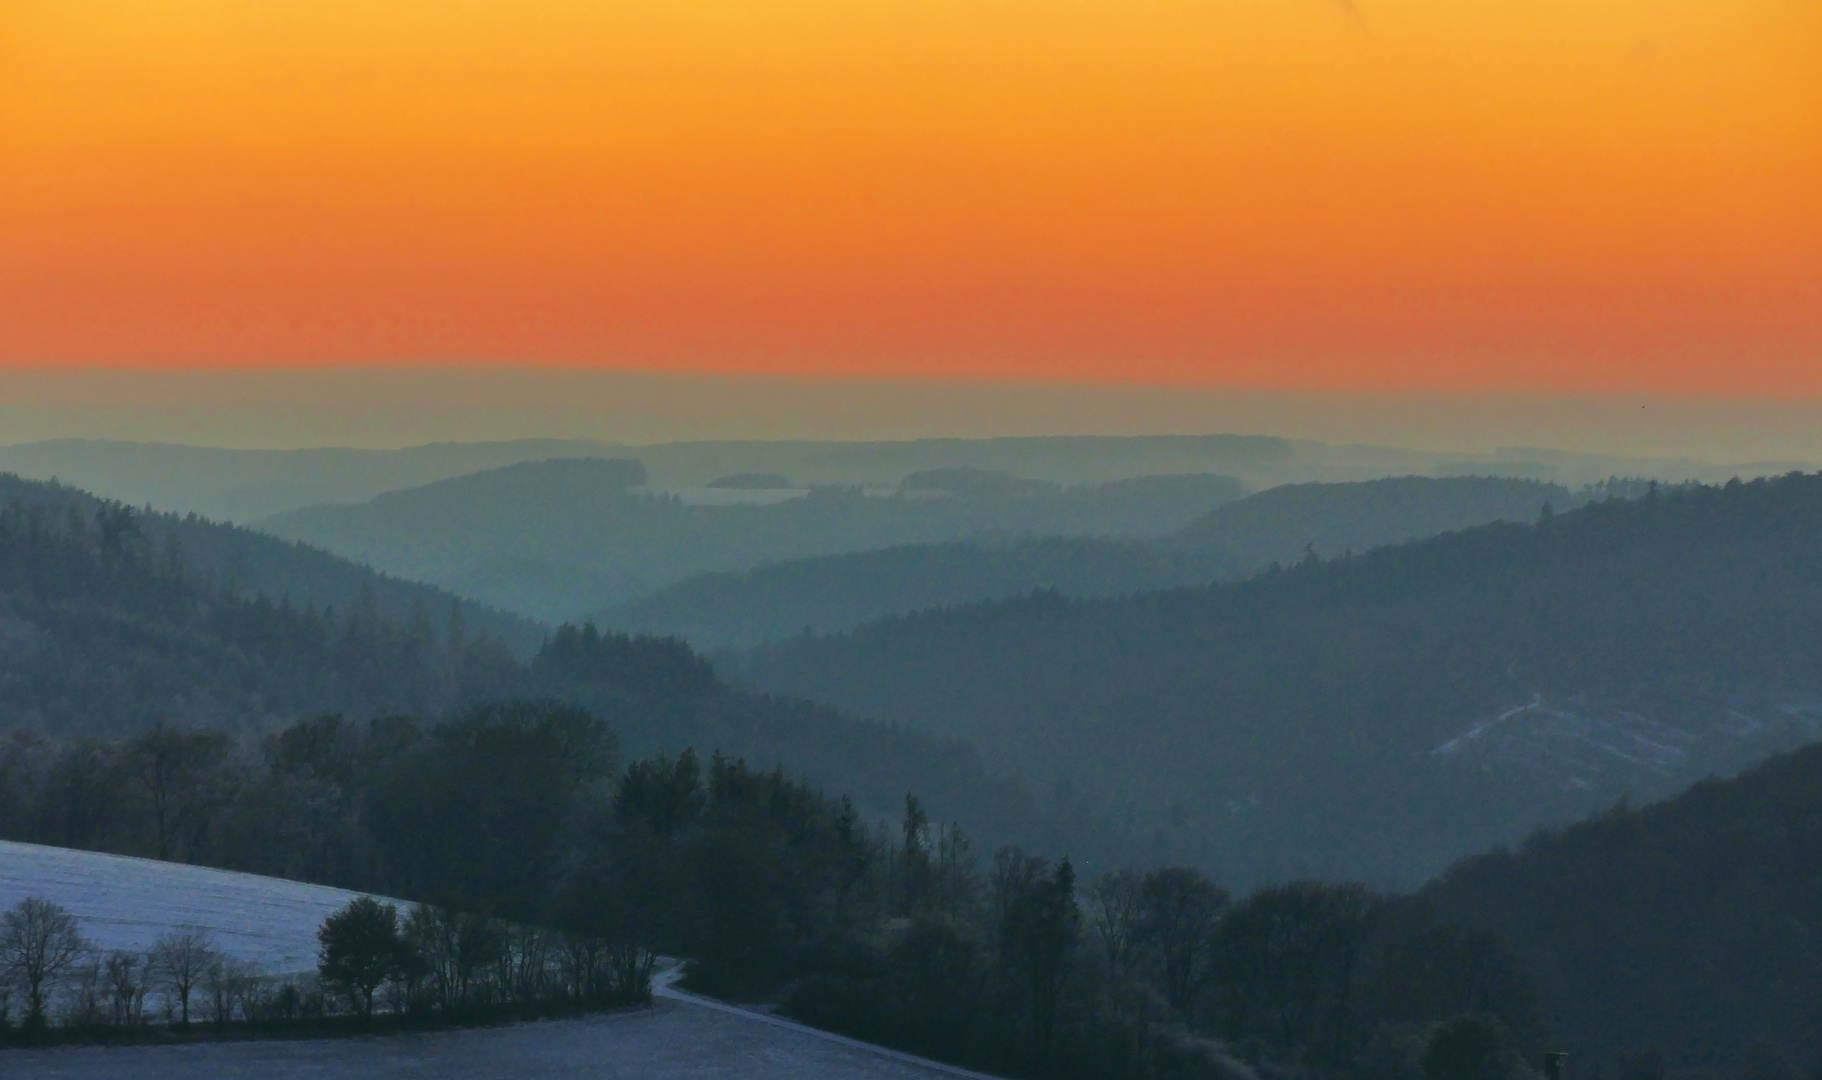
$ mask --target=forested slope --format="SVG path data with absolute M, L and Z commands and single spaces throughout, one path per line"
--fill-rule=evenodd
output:
M 1009 597 L 1037 589 L 1055 589 L 1072 596 L 1103 596 L 1147 591 L 1222 577 L 1223 563 L 1194 551 L 1164 551 L 1145 542 L 1075 537 L 1034 539 L 1010 543 L 957 542 L 898 546 L 881 550 L 785 561 L 749 570 L 700 575 L 598 613 L 600 624 L 630 632 L 677 635 L 708 651 L 747 647 L 802 634 L 840 632 L 881 617 L 936 607 Z
M 1484 477 L 1437 479 L 1409 477 L 1372 481 L 1278 487 L 1223 504 L 1174 535 L 1144 541 L 1083 537 L 894 546 L 883 550 L 787 561 L 743 571 L 700 575 L 597 614 L 600 624 L 632 632 L 677 634 L 708 650 L 747 647 L 800 634 L 841 632 L 877 618 L 947 605 L 1008 598 L 1046 588 L 1074 597 L 1109 597 L 1248 576 L 1278 561 L 1293 562 L 1309 549 L 1338 555 L 1498 520 L 1532 521 L 1547 503 L 1566 510 L 1587 495 L 1537 481 Z
M 1704 782 L 1668 802 L 1639 808 L 1616 806 L 1593 820 L 1532 837 L 1522 847 L 1465 860 L 1412 901 L 1430 918 L 1495 930 L 1513 946 L 1542 995 L 1547 1023 L 1562 1045 L 1576 1047 L 1583 1057 L 1660 1050 L 1676 1063 L 1727 1065 L 1761 1042 L 1810 1063 L 1822 1054 L 1822 795 L 1822 746 L 1783 755 L 1734 780 Z
M 1039 694 L 1023 749 L 1099 753 L 1126 798 L 1096 805 L 1081 776 L 1045 806 L 984 770 L 969 747 L 730 687 L 682 643 L 563 627 L 526 663 L 499 646 L 359 606 L 337 618 L 227 592 L 145 538 L 143 516 L 111 503 L 70 515 L 66 490 L 16 488 L 0 527 L 0 836 L 201 862 L 354 886 L 629 940 L 695 958 L 691 976 L 712 990 L 781 995 L 795 1014 L 856 1034 L 1018 1076 L 1245 1075 L 1229 1051 L 1274 1074 L 1411 1076 L 1431 1026 L 1467 1011 L 1499 1015 L 1527 1050 L 1567 1045 L 1587 1067 L 1658 1045 L 1675 1065 L 1733 1065 L 1761 1038 L 1816 1061 L 1822 748 L 1802 749 L 1735 781 L 1705 783 L 1664 805 L 1618 810 L 1457 866 L 1412 899 L 1308 881 L 1240 896 L 1252 872 L 1346 874 L 1345 859 L 1390 879 L 1481 835 L 1517 836 L 1525 822 L 1607 807 L 1620 789 L 1644 797 L 1822 733 L 1822 693 L 1809 681 L 1822 630 L 1822 477 L 1795 477 L 1596 504 L 1531 524 L 1489 526 L 1326 564 L 1314 560 L 1244 583 L 1096 603 L 1043 598 L 921 616 L 813 647 L 855 649 L 890 631 L 930 670 L 989 707 Z M 1225 869 L 1234 897 L 1186 867 L 1075 878 L 1084 855 L 1099 868 L 1189 858 Z M 901 810 L 899 830 L 871 830 L 868 817 Z M 1046 955 L 1068 961 L 1040 992 Z M 1009 838 L 1045 853 L 987 852 Z
M 1160 848 L 1220 870 L 1230 881 L 1311 872 L 1414 884 L 1461 854 L 1521 835 L 1537 823 L 1575 819 L 1627 792 L 1656 795 L 1814 737 L 1822 674 L 1814 665 L 1822 634 L 1822 476 L 1797 476 L 1609 500 L 1533 523 L 1489 525 L 1325 563 L 1315 559 L 1241 583 L 1086 602 L 1049 594 L 890 619 L 845 636 L 781 644 L 749 655 L 742 678 L 939 734 L 964 735 L 980 747 L 988 764 L 1101 797 L 1101 813 L 1155 834 Z
M 1594 495 L 1633 490 L 1631 485 L 1609 484 L 1573 491 L 1560 485 L 1532 480 L 1487 476 L 1435 478 L 1409 476 L 1348 483 L 1309 483 L 1278 486 L 1216 508 L 1166 541 L 1171 546 L 1219 559 L 1235 574 L 1252 574 L 1275 562 L 1290 563 L 1312 550 L 1320 557 L 1339 556 L 1498 521 L 1531 522 L 1548 506 L 1558 513 L 1582 504 Z
M 304 713 L 350 709 L 372 712 L 448 707 L 519 667 L 506 648 L 482 631 L 452 644 L 448 630 L 437 643 L 425 598 L 439 595 L 428 589 L 413 598 L 420 618 L 389 618 L 379 607 L 380 586 L 395 585 L 394 600 L 411 595 L 409 587 L 378 580 L 347 608 L 300 606 L 282 597 L 236 590 L 196 568 L 180 544 L 155 542 L 154 529 L 173 541 L 182 524 L 141 515 L 127 507 L 81 498 L 62 488 L 14 483 L 0 512 L 0 725 L 58 733 L 119 734 L 160 722 L 230 728 L 260 727 Z M 319 554 L 298 549 L 299 571 L 276 559 L 257 567 L 270 580 L 309 580 Z M 295 550 L 272 540 L 267 554 Z
M 134 510 L 130 537 L 123 538 L 139 555 L 180 568 L 185 576 L 208 588 L 319 611 L 333 608 L 345 616 L 366 605 L 377 616 L 405 624 L 423 617 L 432 621 L 440 634 L 457 609 L 468 634 L 484 631 L 527 657 L 541 642 L 546 629 L 531 620 L 461 598 L 432 585 L 389 576 L 316 547 L 196 516 Z M 0 472 L 0 513 L 11 513 L 12 528 L 44 531 L 67 532 L 73 516 L 89 528 L 103 509 L 122 505 L 60 483 L 27 480 Z
M 309 714 L 340 713 L 358 719 L 395 715 L 436 717 L 493 700 L 552 697 L 587 706 L 611 725 L 630 752 L 720 750 L 766 767 L 783 761 L 815 781 L 851 793 L 868 810 L 890 814 L 910 787 L 926 793 L 939 814 L 969 817 L 988 836 L 1053 842 L 1048 818 L 1019 786 L 989 777 L 967 746 L 847 718 L 828 708 L 731 689 L 682 643 L 562 628 L 522 663 L 493 635 L 427 617 L 428 603 L 395 619 L 375 599 L 388 586 L 410 599 L 418 587 L 380 580 L 347 610 L 313 609 L 228 587 L 195 571 L 184 547 L 154 543 L 155 531 L 204 527 L 146 515 L 54 486 L 14 482 L 0 511 L 0 727 L 61 737 L 130 735 L 160 724 L 258 733 Z M 321 553 L 255 537 L 266 581 L 311 580 Z M 301 569 L 278 556 L 297 551 Z M 230 530 L 224 544 L 249 536 Z M 336 573 L 362 574 L 339 563 Z

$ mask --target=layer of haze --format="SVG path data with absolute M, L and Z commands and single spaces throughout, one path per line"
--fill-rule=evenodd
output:
M 0 373 L 0 445 L 61 438 L 96 438 L 244 448 L 335 446 L 390 448 L 431 442 L 552 438 L 597 439 L 634 444 L 707 439 L 806 439 L 855 440 L 1052 435 L 1259 434 L 1425 450 L 1483 452 L 1510 445 L 1640 457 L 1685 457 L 1716 463 L 1822 461 L 1822 403 L 1635 395 L 1592 396 L 1291 391 L 1051 382 L 857 379 L 713 375 L 536 368 L 328 368 L 255 370 L 12 370 Z
M 1279 388 L 1822 396 L 1822 5 L 1804 0 L 994 0 L 6 0 L 0 4 L 0 364 L 211 365 L 504 361 L 726 373 L 1167 382 Z

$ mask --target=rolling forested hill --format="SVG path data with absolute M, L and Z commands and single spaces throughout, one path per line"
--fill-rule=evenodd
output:
M 1439 479 L 1409 477 L 1350 483 L 1289 485 L 1220 505 L 1173 535 L 1149 541 L 1079 537 L 915 545 L 778 563 L 743 571 L 700 575 L 599 613 L 596 622 L 625 631 L 680 635 L 705 650 L 748 647 L 801 634 L 841 632 L 877 618 L 948 605 L 1009 598 L 1036 590 L 1053 590 L 1070 597 L 1108 597 L 1245 577 L 1278 562 L 1294 562 L 1310 549 L 1329 555 L 1371 548 L 1498 520 L 1531 521 L 1547 503 L 1561 511 L 1586 500 L 1589 494 L 1538 481 L 1483 477 Z
M 486 625 L 491 615 L 427 587 L 392 581 L 313 550 L 208 523 L 143 514 L 54 485 L 6 480 L 0 512 L 0 730 L 57 737 L 129 736 L 159 724 L 257 733 L 304 716 L 339 712 L 355 719 L 404 714 L 435 718 L 474 704 L 513 698 L 554 698 L 586 706 L 611 723 L 628 753 L 718 749 L 768 767 L 779 762 L 853 796 L 869 812 L 892 813 L 907 790 L 917 789 L 939 814 L 968 819 L 988 837 L 1057 841 L 1035 803 L 1018 785 L 988 777 L 968 746 L 848 718 L 824 707 L 756 695 L 728 687 L 684 644 L 563 628 L 521 662 Z M 314 583 L 328 589 L 352 582 L 361 590 L 353 604 L 316 607 L 285 599 L 278 586 Z M 240 588 L 222 584 L 238 566 Z
M 1646 485 L 1614 481 L 1573 491 L 1558 484 L 1483 475 L 1446 478 L 1398 477 L 1350 483 L 1310 483 L 1278 486 L 1216 508 L 1166 541 L 1173 547 L 1220 559 L 1234 575 L 1250 575 L 1277 563 L 1290 564 L 1313 550 L 1319 557 L 1339 556 L 1498 521 L 1533 522 L 1546 507 L 1562 512 L 1595 498 L 1615 494 L 1642 494 Z
M 1237 901 L 1220 927 L 1240 927 L 1301 897 L 1355 898 L 1366 936 L 1359 987 L 1408 995 L 1399 1009 L 1437 1006 L 1396 967 L 1410 945 L 1447 978 L 1442 1009 L 1405 1017 L 1428 1025 L 1479 995 L 1477 957 L 1519 962 L 1552 1044 L 1570 1046 L 1586 1066 L 1657 1047 L 1677 1066 L 1732 1066 L 1760 1042 L 1812 1064 L 1822 1049 L 1814 1019 L 1822 1002 L 1822 747 L 1808 747 L 1636 811 L 1617 796 L 1654 797 L 1822 736 L 1822 476 L 1649 493 L 1322 562 L 1316 556 L 1245 582 L 1089 602 L 1049 595 L 934 612 L 758 653 L 749 674 L 853 678 L 944 720 L 920 724 L 987 739 L 990 767 L 1063 782 L 1044 800 L 996 776 L 966 744 L 728 685 L 682 643 L 564 627 L 522 661 L 477 623 L 493 616 L 424 587 L 384 579 L 320 553 L 198 521 L 147 515 L 61 487 L 6 480 L 0 518 L 0 823 L 60 844 L 87 845 L 124 751 L 84 737 L 133 735 L 156 723 L 232 728 L 299 769 L 256 771 L 226 818 L 263 807 L 255 828 L 223 834 L 264 860 L 315 843 L 286 813 L 313 814 L 303 766 L 346 748 L 312 734 L 336 730 L 384 757 L 400 712 L 433 717 L 492 700 L 546 698 L 582 705 L 609 722 L 627 757 L 690 746 L 791 767 L 883 816 L 914 790 L 937 821 L 960 820 L 987 848 L 1007 838 L 1105 865 L 1196 861 L 1231 883 L 1311 872 L 1410 880 L 1468 850 L 1521 835 L 1532 822 L 1594 817 L 1458 863 L 1414 896 L 1377 901 L 1347 886 L 1271 890 Z M 904 848 L 880 832 L 882 880 L 948 880 L 1002 888 L 1016 855 L 977 879 L 939 825 L 934 846 L 918 847 L 909 824 Z M 471 775 L 503 771 L 482 740 L 460 770 L 398 769 L 404 799 L 340 804 L 354 822 L 375 805 L 415 825 L 424 790 L 468 811 Z M 519 836 L 446 815 L 435 858 L 412 827 L 395 830 L 388 853 L 431 866 L 488 838 L 481 862 L 522 893 L 536 888 L 490 861 Z M 757 910 L 811 875 L 780 872 L 746 847 L 691 847 Z M 943 991 L 926 999 L 953 1007 L 985 971 L 963 935 L 940 966 L 895 945 L 889 959 Z M 710 762 L 711 788 L 801 796 L 781 778 Z M 807 950 L 828 986 L 877 989 L 880 969 Z M 258 593 L 304 587 L 356 590 L 335 612 Z M 1263 968 L 1215 965 L 1212 1017 Z M 326 710 L 380 724 L 301 724 L 285 739 L 260 740 L 281 721 Z M 1114 876 L 1085 886 L 1088 903 L 1101 903 Z M 770 926 L 824 941 L 774 911 Z M 436 607 L 475 613 L 447 623 L 428 616 Z M 1195 881 L 1182 869 L 1138 881 Z M 925 912 L 920 927 L 963 925 Z M 1363 992 L 1362 1015 L 1388 1003 Z
M 1759 1045 L 1810 1063 L 1822 1055 L 1822 830 L 1822 746 L 1781 756 L 1734 780 L 1704 782 L 1670 801 L 1641 808 L 1616 806 L 1590 821 L 1532 837 L 1519 848 L 1466 859 L 1410 901 L 1430 918 L 1498 932 L 1513 947 L 1542 993 L 1546 1024 L 1561 1045 L 1573 1046 L 1587 1066 L 1610 1055 L 1660 1051 L 1672 1062 L 1726 1067 Z
M 63 487 L 7 479 L 0 511 L 0 725 L 57 733 L 119 734 L 159 723 L 237 728 L 260 727 L 302 713 L 350 709 L 377 712 L 450 707 L 465 693 L 459 677 L 488 680 L 517 666 L 509 651 L 481 625 L 472 636 L 461 630 L 475 610 L 432 588 L 391 581 L 320 552 L 206 523 L 144 514 Z M 432 616 L 445 624 L 439 644 Z
M 212 590 L 319 612 L 332 610 L 345 616 L 365 607 L 374 616 L 403 624 L 427 618 L 441 631 L 456 610 L 467 634 L 485 632 L 525 657 L 535 651 L 547 630 L 531 620 L 469 601 L 434 586 L 389 576 L 318 548 L 196 516 L 134 510 L 65 484 L 27 480 L 0 472 L 0 514 L 6 514 L 15 534 L 82 536 L 105 511 L 127 532 L 118 539 L 132 550 Z
M 999 471 L 1059 484 L 1099 483 L 1131 476 L 1196 473 L 1261 475 L 1261 484 L 1284 482 L 1279 470 L 1296 479 L 1327 478 L 1333 448 L 1265 436 L 1211 435 L 1199 436 L 940 438 L 861 442 L 800 440 L 721 440 L 638 445 L 577 439 L 525 439 L 497 442 L 435 443 L 391 449 L 324 447 L 297 449 L 246 449 L 69 438 L 0 447 L 0 470 L 35 479 L 55 479 L 107 497 L 246 524 L 307 507 L 365 502 L 379 495 L 516 464 L 561 458 L 638 459 L 647 468 L 652 486 L 665 490 L 703 487 L 730 475 L 774 472 L 805 486 L 890 485 L 915 472 L 961 468 Z M 1459 463 L 1464 456 L 1393 451 L 1362 464 L 1359 448 L 1347 448 L 1334 466 L 1351 477 L 1426 470 L 1439 462 Z M 1489 457 L 1494 472 L 1536 467 L 1527 453 Z M 1605 475 L 1616 467 L 1604 461 L 1591 465 L 1578 459 L 1574 475 Z M 1693 463 L 1670 463 L 1680 477 Z M 1643 461 L 1619 469 L 1639 471 Z
M 1057 784 L 1181 859 L 1211 866 L 1232 882 L 1314 873 L 1412 885 L 1466 852 L 1516 838 L 1539 823 L 1576 819 L 1628 792 L 1651 797 L 1816 737 L 1822 691 L 1822 476 L 1797 476 L 1612 499 L 1530 523 L 1490 525 L 1326 562 L 1316 558 L 1240 583 L 1085 602 L 1047 594 L 888 619 L 843 636 L 788 642 L 748 654 L 739 667 L 743 680 L 977 744 L 989 766 Z
M 677 635 L 708 651 L 744 648 L 803 634 L 842 632 L 867 621 L 924 609 L 1014 596 L 1037 589 L 1054 589 L 1071 596 L 1105 596 L 1159 589 L 1222 577 L 1223 564 L 1198 552 L 1167 550 L 1154 543 L 1086 537 L 1051 537 L 999 543 L 972 541 L 896 546 L 879 550 L 784 561 L 748 570 L 702 574 L 595 614 L 596 623 L 628 632 Z
M 1168 533 L 1243 493 L 1238 480 L 1214 475 L 1144 477 L 1069 487 L 970 468 L 930 470 L 904 478 L 906 486 L 885 493 L 840 485 L 810 488 L 802 497 L 762 504 L 698 505 L 638 488 L 645 475 L 637 462 L 578 459 L 526 463 L 382 495 L 365 504 L 304 509 L 267 520 L 262 528 L 320 546 L 401 576 L 430 581 L 468 596 L 553 622 L 577 618 L 703 572 L 739 570 L 779 560 L 979 536 L 1152 536 Z
M 1727 463 L 1590 454 L 1521 446 L 1486 452 L 1443 452 L 1234 435 L 935 438 L 865 442 L 798 440 L 725 440 L 636 445 L 576 439 L 527 439 L 499 442 L 436 443 L 389 449 L 246 449 L 69 438 L 0 447 L 0 472 L 62 481 L 106 497 L 246 524 L 303 507 L 359 503 L 381 494 L 518 463 L 559 458 L 639 459 L 656 489 L 693 489 L 736 474 L 777 473 L 803 486 L 892 485 L 913 472 L 959 468 L 992 470 L 1067 485 L 1160 474 L 1215 473 L 1238 477 L 1252 490 L 1312 481 L 1339 482 L 1405 475 L 1529 477 L 1577 487 L 1615 474 L 1675 481 L 1760 476 L 1813 467 L 1797 462 Z

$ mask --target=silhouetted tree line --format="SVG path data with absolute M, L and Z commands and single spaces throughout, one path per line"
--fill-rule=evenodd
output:
M 569 851 L 591 805 L 605 805 L 616 765 L 616 741 L 604 723 L 580 710 L 551 702 L 480 708 L 438 724 L 401 716 L 358 723 L 334 715 L 304 720 L 264 737 L 159 727 L 121 743 L 82 738 L 56 743 L 16 731 L 0 743 L 0 838 L 195 863 L 441 903 L 490 916 L 542 915 L 529 898 L 550 890 L 558 851 Z
M 785 1009 L 798 1017 L 871 1040 L 1010 1076 L 1063 1077 L 1421 1076 L 1423 1055 L 1442 1021 L 1467 1016 L 1515 1064 L 1539 1034 L 1533 992 L 1516 959 L 1497 937 L 1434 924 L 1359 886 L 1308 881 L 1266 888 L 1238 900 L 1194 868 L 1107 872 L 1081 884 L 1069 858 L 1052 861 L 1011 846 L 996 851 L 983 872 L 977 870 L 965 836 L 954 826 L 932 828 L 910 799 L 901 840 L 882 865 L 880 919 L 837 941 L 827 964 L 790 982 Z M 1448 1080 L 1507 1074 L 1444 1072 Z M 1453 950 L 1428 947 L 1437 938 L 1457 943 Z
M 0 756 L 0 836 L 189 861 L 396 896 L 423 905 L 402 917 L 369 904 L 325 939 L 322 991 L 335 991 L 359 1013 L 459 1012 L 488 1002 L 625 1001 L 646 994 L 657 954 L 686 956 L 688 985 L 717 995 L 777 999 L 792 1016 L 891 1045 L 1020 1077 L 1246 1076 L 1252 1064 L 1347 1071 L 1390 1030 L 1418 1048 L 1430 1024 L 1460 1012 L 1489 1014 L 1520 1034 L 1533 1029 L 1531 993 L 1498 940 L 1389 917 L 1387 904 L 1358 886 L 1299 883 L 1236 901 L 1193 869 L 1114 873 L 1079 884 L 1072 864 L 1001 847 L 983 871 L 960 827 L 932 823 L 918 798 L 908 796 L 898 829 L 864 818 L 850 801 L 724 755 L 658 755 L 619 766 L 616 735 L 593 714 L 557 702 L 521 702 L 473 710 L 449 721 L 310 719 L 258 740 L 161 728 L 121 743 L 78 741 L 59 746 L 15 735 Z M 291 1019 L 329 1005 L 286 1004 Z
M 790 776 L 718 754 L 655 755 L 620 765 L 615 734 L 595 715 L 557 702 L 521 702 L 473 710 L 450 720 L 314 718 L 257 740 L 162 728 L 122 743 L 8 740 L 0 757 L 0 838 L 69 842 L 56 832 L 83 821 L 88 848 L 216 865 L 356 889 L 422 904 L 376 935 L 385 942 L 365 982 L 326 969 L 322 987 L 364 1012 L 369 989 L 389 1013 L 448 1014 L 538 1000 L 621 1001 L 643 994 L 659 954 L 686 956 L 689 985 L 713 994 L 778 1001 L 789 1015 L 856 1036 L 1015 1077 L 1358 1077 L 1380 1080 L 1481 1080 L 1523 1073 L 1552 1037 L 1577 1054 L 1584 1079 L 1599 1065 L 1628 1080 L 1745 1061 L 1752 1080 L 1776 1080 L 1788 1054 L 1812 1060 L 1822 966 L 1811 946 L 1822 748 L 1786 756 L 1739 780 L 1706 784 L 1669 803 L 1639 811 L 1622 808 L 1514 851 L 1470 859 L 1415 896 L 1383 897 L 1358 884 L 1293 881 L 1237 897 L 1190 867 L 1113 871 L 1078 880 L 1075 864 L 1006 846 L 983 858 L 960 826 L 938 822 L 911 796 L 894 828 Z
M 603 940 L 583 934 L 491 919 L 430 905 L 414 905 L 402 915 L 396 905 L 362 895 L 326 918 L 318 932 L 319 960 L 315 972 L 269 972 L 218 949 L 209 929 L 189 925 L 165 932 L 146 950 L 102 949 L 84 938 L 81 921 L 52 901 L 30 895 L 0 915 L 0 1045 L 63 1042 L 156 1040 L 170 1035 L 323 1034 L 430 1027 L 534 1018 L 650 1001 L 650 963 L 630 970 L 614 966 Z

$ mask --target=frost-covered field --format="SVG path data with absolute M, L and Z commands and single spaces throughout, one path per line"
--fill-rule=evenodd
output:
M 221 953 L 255 965 L 267 974 L 287 974 L 315 970 L 316 932 L 324 918 L 359 894 L 272 878 L 59 848 L 0 841 L 0 911 L 11 907 L 27 896 L 40 896 L 57 903 L 79 919 L 83 935 L 100 949 L 145 951 L 165 932 L 191 926 L 207 929 L 213 946 Z
M 181 1046 L 0 1050 L 0 1076 L 12 1080 L 216 1080 L 348 1080 L 387 1077 L 461 1080 L 591 1078 L 659 1080 L 787 1080 L 906 1080 L 967 1073 L 921 1063 L 715 1003 L 678 996 L 661 997 L 655 1009 L 495 1028 L 351 1039 L 202 1043 Z M 317 930 L 323 919 L 358 894 L 264 877 L 41 846 L 0 841 L 0 910 L 32 894 L 50 899 L 79 918 L 83 934 L 98 948 L 144 951 L 169 930 L 194 927 L 206 930 L 217 950 L 276 975 L 314 969 Z
M 223 1043 L 170 1047 L 78 1048 L 42 1051 L 0 1051 L 0 1074 L 14 1080 L 348 1080 L 377 1077 L 424 1080 L 817 1080 L 933 1080 L 940 1072 L 801 1033 L 681 1002 L 662 1000 L 654 1010 L 489 1029 L 359 1039 Z

